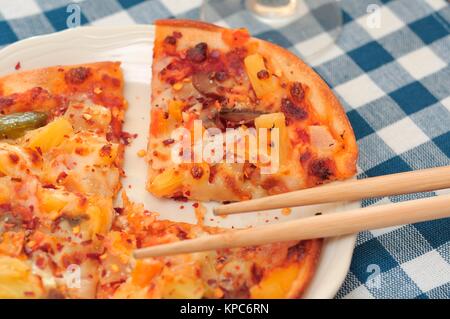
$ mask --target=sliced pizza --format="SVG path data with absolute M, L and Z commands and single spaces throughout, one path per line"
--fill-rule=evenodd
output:
M 113 219 L 113 201 L 119 189 L 123 148 L 121 127 L 126 103 L 123 97 L 123 80 L 119 62 L 102 62 L 91 64 L 53 67 L 16 73 L 0 78 L 0 297 L 6 298 L 41 297 L 95 297 L 98 278 L 98 261 L 95 257 L 99 252 L 99 243 L 109 230 Z M 78 273 L 82 284 L 71 281 L 71 271 Z
M 357 150 L 354 133 L 340 104 L 326 84 L 315 72 L 298 58 L 286 50 L 275 45 L 252 37 L 243 29 L 231 30 L 200 22 L 185 20 L 161 20 L 156 22 L 156 36 L 153 59 L 151 121 L 148 151 L 149 172 L 147 189 L 153 194 L 160 197 L 224 201 L 238 201 L 315 186 L 327 182 L 349 178 L 355 173 Z M 220 149 L 221 143 L 225 144 L 230 128 L 240 134 L 235 140 L 236 144 Z M 262 129 L 268 132 L 265 139 L 258 135 Z M 251 136 L 256 136 L 256 146 L 250 142 Z M 217 147 L 205 152 L 213 142 Z M 259 151 L 256 156 L 252 153 L 255 148 Z M 277 153 L 271 150 L 275 145 Z
M 297 298 L 301 296 L 313 277 L 320 254 L 322 243 L 321 239 L 297 242 L 289 242 L 253 247 L 247 247 L 161 257 L 134 260 L 132 253 L 134 249 L 203 236 L 227 230 L 161 220 L 157 220 L 157 214 L 146 211 L 143 206 L 129 202 L 125 196 L 123 207 L 103 242 L 103 253 L 98 257 L 101 263 L 97 298 L 197 298 Z
M 123 81 L 119 63 L 105 62 L 85 65 L 53 67 L 13 74 L 0 79 L 0 298 L 287 298 L 300 296 L 312 278 L 320 254 L 321 240 L 285 243 L 141 260 L 134 259 L 132 253 L 134 249 L 226 231 L 221 229 L 157 220 L 157 214 L 148 212 L 142 205 L 131 203 L 123 192 L 123 208 L 112 207 L 120 185 L 122 156 L 126 135 L 121 129 L 126 103 L 122 95 Z

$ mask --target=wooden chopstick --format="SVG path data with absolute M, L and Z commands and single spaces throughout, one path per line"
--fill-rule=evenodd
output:
M 291 192 L 262 198 L 223 205 L 214 208 L 214 215 L 223 215 L 267 210 L 279 208 L 308 205 L 338 201 L 347 201 L 391 195 L 395 195 L 435 190 L 439 189 L 450 188 L 450 166 L 433 168 L 364 179 L 339 182 L 318 187 Z
M 140 249 L 134 251 L 134 257 L 143 258 L 166 255 L 170 255 L 239 247 L 261 245 L 277 242 L 339 236 L 354 233 L 365 230 L 382 228 L 390 226 L 413 223 L 429 220 L 450 217 L 450 195 L 443 195 L 430 198 L 408 201 L 399 203 L 376 206 L 331 214 L 310 217 L 287 222 L 247 229 L 230 231 L 222 234 L 213 235 Z

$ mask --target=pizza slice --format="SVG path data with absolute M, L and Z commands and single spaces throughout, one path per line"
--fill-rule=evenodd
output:
M 109 230 L 113 219 L 113 201 L 120 187 L 121 165 L 123 155 L 122 124 L 126 103 L 123 97 L 123 80 L 119 62 L 101 62 L 91 64 L 53 67 L 16 73 L 0 78 L 0 297 L 6 298 L 41 297 L 95 297 L 98 278 L 98 265 L 99 243 Z M 78 283 L 72 272 L 81 276 Z
M 238 201 L 310 187 L 331 181 L 349 178 L 355 173 L 357 147 L 353 131 L 339 102 L 322 79 L 298 58 L 286 50 L 267 42 L 253 38 L 243 29 L 231 30 L 200 22 L 184 20 L 161 20 L 156 22 L 156 36 L 153 60 L 151 122 L 148 150 L 149 171 L 147 189 L 156 196 L 173 198 L 184 197 L 197 200 Z M 221 149 L 221 143 L 226 144 L 229 129 L 242 133 L 234 145 L 226 145 Z M 267 139 L 257 135 L 257 144 L 252 145 L 248 137 L 263 130 L 269 131 Z M 264 147 L 278 145 L 276 158 L 272 158 L 269 150 L 264 154 Z M 211 140 L 215 142 L 216 147 L 208 159 L 208 153 Z M 191 133 L 189 142 L 181 132 Z M 256 149 L 257 155 L 251 154 Z M 277 130 L 277 136 L 272 132 Z
M 132 254 L 133 250 L 144 247 L 193 238 L 226 231 L 222 229 L 156 219 L 158 214 L 147 212 L 142 205 L 132 203 L 124 196 L 124 206 L 115 220 L 112 228 L 103 241 L 103 254 L 98 257 L 101 262 L 99 283 L 97 294 L 97 298 L 197 298 L 297 298 L 301 296 L 313 277 L 320 254 L 322 243 L 321 239 L 297 242 L 286 242 L 254 247 L 248 247 L 153 258 L 135 259 Z

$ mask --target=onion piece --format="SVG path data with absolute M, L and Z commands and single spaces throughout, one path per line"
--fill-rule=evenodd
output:
M 323 126 L 310 126 L 308 127 L 311 143 L 312 145 L 316 147 L 320 150 L 323 151 L 329 151 L 333 150 L 336 145 L 336 142 L 327 127 Z

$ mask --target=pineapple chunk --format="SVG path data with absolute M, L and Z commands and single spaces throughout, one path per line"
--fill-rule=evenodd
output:
M 132 272 L 132 283 L 141 287 L 144 287 L 149 285 L 154 277 L 161 271 L 163 267 L 162 263 L 156 261 L 138 260 L 135 267 Z
M 89 236 L 92 236 L 96 234 L 106 234 L 110 228 L 112 220 L 112 204 L 107 200 L 99 198 L 95 199 L 91 199 L 88 207 L 85 213 L 88 215 L 89 219 L 84 222 L 82 226 L 83 229 L 88 229 Z
M 169 196 L 173 195 L 177 191 L 181 190 L 183 180 L 183 176 L 179 172 L 172 168 L 169 168 L 155 177 L 149 186 L 149 191 L 158 197 Z
M 62 143 L 65 137 L 73 133 L 73 129 L 71 124 L 66 118 L 60 117 L 45 126 L 34 131 L 30 132 L 31 136 L 27 146 L 31 148 L 38 149 L 38 148 L 43 152 L 45 152 L 52 148 L 57 146 Z
M 41 204 L 40 206 L 41 210 L 47 213 L 51 213 L 52 217 L 56 218 L 59 216 L 59 212 L 68 204 L 69 200 L 68 196 L 66 196 L 63 192 L 55 190 L 49 189 L 44 189 L 40 191 L 41 199 Z
M 280 112 L 276 113 L 264 114 L 255 118 L 255 127 L 258 128 L 271 128 L 275 127 L 280 128 L 285 128 L 285 117 L 284 113 Z
M 18 259 L 5 256 L 0 256 L 0 298 L 4 299 L 7 298 L 38 298 L 43 297 L 44 291 L 40 279 L 32 274 L 31 269 L 25 262 Z
M 182 122 L 182 111 L 184 104 L 185 103 L 179 100 L 170 100 L 169 103 L 168 108 L 169 116 L 174 120 L 178 122 Z
M 195 267 L 190 267 L 190 272 L 186 268 L 180 270 L 180 273 L 174 273 L 166 268 L 163 271 L 162 275 L 165 280 L 163 280 L 164 284 L 162 288 L 162 298 L 171 299 L 198 299 L 203 296 L 205 291 L 202 279 L 198 277 L 195 272 L 197 268 Z
M 276 89 L 276 80 L 271 76 L 266 67 L 263 58 L 260 54 L 256 53 L 245 57 L 244 61 L 246 72 L 250 80 L 252 86 L 258 98 L 262 98 L 266 95 L 273 93 Z M 268 77 L 258 77 L 258 72 L 268 72 Z
M 255 119 L 255 127 L 259 132 L 259 129 L 266 129 L 279 128 L 279 144 L 278 144 L 280 148 L 279 153 L 279 162 L 282 164 L 286 162 L 288 156 L 289 146 L 289 139 L 287 130 L 285 122 L 285 115 L 279 111 L 278 113 L 274 113 L 266 114 L 261 115 Z M 270 143 L 270 134 L 267 134 L 267 142 Z M 263 145 L 259 145 L 259 148 L 264 147 Z
M 299 272 L 299 264 L 292 264 L 287 267 L 279 268 L 274 269 L 264 276 L 260 283 L 250 288 L 250 294 L 251 298 L 258 299 L 275 299 L 286 298 L 287 295 L 291 287 L 292 283 L 296 278 Z

